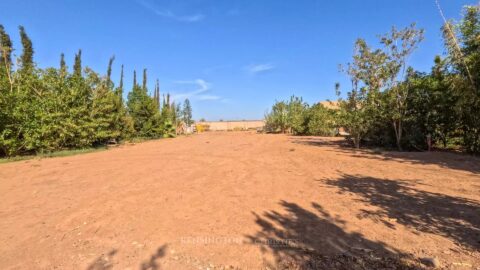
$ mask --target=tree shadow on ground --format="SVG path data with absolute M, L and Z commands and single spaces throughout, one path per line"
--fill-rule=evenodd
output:
M 116 254 L 119 251 L 116 249 L 112 249 L 111 251 L 105 254 L 103 254 L 94 260 L 87 268 L 87 270 L 109 270 L 113 268 L 113 264 L 112 262 L 113 258 Z
M 157 249 L 156 253 L 152 254 L 149 259 L 149 260 L 143 262 L 140 267 L 140 270 L 158 270 L 162 268 L 160 268 L 159 259 L 165 256 L 166 254 L 167 245 L 163 245 Z
M 265 262 L 267 267 L 275 269 L 423 269 L 420 263 L 411 256 L 386 245 L 385 243 L 368 240 L 358 233 L 349 233 L 342 228 L 346 223 L 338 217 L 332 216 L 316 203 L 312 203 L 312 210 L 305 209 L 296 204 L 281 200 L 280 204 L 285 210 L 284 214 L 274 211 L 265 212 L 261 215 L 253 213 L 257 223 L 261 229 L 254 235 L 246 236 L 252 244 L 259 245 L 262 252 L 274 254 L 274 262 Z
M 291 140 L 292 143 L 319 147 L 330 147 L 331 151 L 348 154 L 354 157 L 363 158 L 382 160 L 389 160 L 403 163 L 422 164 L 434 164 L 441 167 L 470 172 L 476 174 L 480 174 L 480 158 L 465 154 L 449 152 L 439 152 L 435 151 L 429 152 L 409 152 L 387 151 L 379 150 L 374 148 L 370 149 L 366 148 L 356 149 L 346 140 L 340 138 L 318 137 L 293 137 Z
M 93 261 L 87 268 L 87 270 L 109 270 L 113 269 L 113 261 L 114 257 L 118 251 L 117 249 L 113 249 L 106 254 L 103 254 Z M 155 253 L 151 255 L 149 259 L 141 263 L 139 269 L 142 270 L 159 270 L 161 269 L 159 260 L 166 255 L 167 245 L 161 245 Z
M 334 137 L 304 137 L 292 136 L 290 140 L 292 143 L 313 146 L 329 146 L 340 147 L 350 149 L 354 149 L 352 143 L 345 139 Z
M 398 223 L 424 233 L 430 233 L 447 237 L 464 247 L 476 250 L 480 249 L 480 202 L 421 190 L 415 188 L 405 182 L 367 177 L 344 175 L 339 180 L 328 180 L 326 184 L 340 188 L 340 193 L 349 192 L 360 196 L 359 200 L 370 205 L 376 206 L 380 210 L 373 211 L 363 210 L 359 218 L 371 217 L 375 220 L 383 222 L 392 227 L 394 224 L 389 223 L 388 220 L 394 220 Z

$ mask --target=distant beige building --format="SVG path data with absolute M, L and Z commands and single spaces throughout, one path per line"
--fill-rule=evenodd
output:
M 212 131 L 223 131 L 244 130 L 264 128 L 265 124 L 264 120 L 242 120 L 238 121 L 209 121 L 196 123 L 199 124 L 208 126 L 207 130 Z
M 329 109 L 340 109 L 340 107 L 338 101 L 320 101 L 319 103 L 323 105 L 325 107 Z

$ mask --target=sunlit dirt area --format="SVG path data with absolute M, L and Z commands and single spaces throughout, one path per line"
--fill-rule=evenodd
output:
M 334 269 L 369 269 L 392 264 L 415 269 L 434 264 L 438 267 L 452 269 L 477 269 L 480 265 L 480 162 L 478 158 L 460 154 L 431 152 L 390 152 L 366 150 L 357 151 L 344 145 L 342 138 L 299 137 L 243 132 L 214 132 L 121 146 L 111 150 L 67 157 L 20 161 L 0 165 L 0 269 L 276 269 Z

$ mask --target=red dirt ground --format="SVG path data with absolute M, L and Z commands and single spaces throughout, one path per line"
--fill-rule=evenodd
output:
M 15 162 L 0 165 L 0 269 L 264 269 L 279 266 L 290 268 L 298 261 L 309 262 L 303 267 L 320 268 L 321 262 L 331 260 L 338 269 L 355 255 L 387 262 L 387 258 L 400 262 L 428 257 L 437 259 L 442 267 L 454 269 L 478 269 L 480 265 L 480 160 L 472 157 L 448 153 L 409 153 L 357 151 L 342 146 L 340 139 L 257 134 L 244 132 L 204 133 L 203 134 L 122 146 L 113 150 L 67 157 Z

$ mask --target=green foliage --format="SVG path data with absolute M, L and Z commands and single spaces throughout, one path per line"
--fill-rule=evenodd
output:
M 310 107 L 307 112 L 306 127 L 306 134 L 310 135 L 323 136 L 335 136 L 337 132 L 336 131 L 338 119 L 336 111 L 331 109 L 326 108 L 323 104 L 317 103 Z
M 346 128 L 353 138 L 356 146 L 359 147 L 361 141 L 368 144 L 390 147 L 395 146 L 400 150 L 404 149 L 423 150 L 428 148 L 428 137 L 435 146 L 446 147 L 458 142 L 467 152 L 480 153 L 480 79 L 480 16 L 479 7 L 466 7 L 463 20 L 456 25 L 449 22 L 442 28 L 448 55 L 446 59 L 437 58 L 430 74 L 423 74 L 406 67 L 406 60 L 423 37 L 423 31 L 415 29 L 413 25 L 400 31 L 393 28 L 391 33 L 381 37 L 380 42 L 385 47 L 375 50 L 370 49 L 363 40 L 357 41 L 353 63 L 349 64 L 347 72 L 352 82 L 352 89 L 348 94 L 346 100 L 340 100 L 340 125 Z
M 456 104 L 455 108 L 458 115 L 457 121 L 463 142 L 463 147 L 469 152 L 476 153 L 480 153 L 480 53 L 480 14 L 480 8 L 477 6 L 465 6 L 463 19 L 459 23 L 455 25 L 448 23 L 443 27 L 443 33 L 446 47 L 448 52 L 447 63 L 451 70 L 451 88 L 456 100 Z
M 79 77 L 83 76 L 82 75 L 82 68 L 81 55 L 82 51 L 80 49 L 77 54 L 75 56 L 73 70 L 74 70 L 73 72 L 74 76 Z
M 144 69 L 143 72 L 143 78 L 142 85 L 142 89 L 146 91 L 147 89 L 147 69 Z
M 118 102 L 117 100 L 118 105 L 116 106 L 122 107 L 123 110 L 125 110 L 123 103 L 123 92 L 124 88 L 123 84 L 124 74 L 124 69 L 123 65 L 121 65 L 121 69 L 119 86 L 115 88 L 114 87 L 114 92 L 117 97 L 118 97 Z M 112 86 L 113 88 L 113 85 Z
M 308 104 L 304 103 L 301 97 L 292 96 L 287 104 L 287 124 L 293 134 L 305 134 L 307 126 L 305 122 L 307 116 Z
M 148 95 L 147 91 L 138 85 L 134 85 L 132 91 L 128 95 L 128 99 L 127 104 L 129 115 L 133 118 L 134 128 L 136 136 L 145 137 L 159 137 L 162 133 L 160 128 L 161 124 L 159 112 L 158 107 L 155 102 L 153 98 Z
M 12 43 L 10 37 L 5 31 L 3 25 L 0 25 L 0 70 L 6 69 L 4 68 L 10 69 L 12 64 L 11 54 L 13 50 L 12 45 Z
M 355 54 L 353 57 L 353 62 L 348 64 L 346 72 L 350 77 L 352 88 L 347 94 L 347 100 L 339 99 L 340 112 L 339 115 L 339 122 L 350 134 L 354 141 L 355 146 L 358 148 L 361 140 L 375 122 L 375 120 L 378 116 L 378 108 L 380 92 L 383 83 L 386 79 L 386 75 L 382 70 L 382 66 L 387 56 L 380 50 L 373 51 L 364 40 L 360 39 L 355 44 Z M 338 83 L 336 86 L 337 95 L 340 93 Z
M 448 56 L 444 59 L 436 56 L 432 70 L 429 74 L 417 72 L 407 66 L 407 59 L 423 39 L 423 30 L 416 29 L 414 24 L 401 30 L 394 29 L 385 35 L 380 36 L 378 49 L 371 47 L 361 38 L 355 43 L 353 59 L 344 70 L 350 79 L 352 88 L 348 91 L 345 98 L 341 98 L 338 83 L 335 88 L 338 96 L 338 110 L 330 110 L 318 103 L 310 107 L 299 98 L 293 97 L 288 101 L 276 102 L 265 117 L 267 129 L 274 132 L 290 132 L 294 134 L 332 135 L 337 128 L 344 129 L 357 148 L 362 144 L 412 150 L 427 150 L 432 145 L 438 147 L 460 147 L 471 153 L 480 153 L 480 38 L 480 8 L 476 6 L 465 7 L 463 19 L 458 24 L 446 23 L 442 29 Z
M 341 113 L 344 126 L 352 136 L 356 147 L 360 146 L 361 139 L 382 120 L 390 121 L 394 129 L 397 148 L 402 149 L 403 124 L 406 111 L 406 102 L 409 92 L 408 86 L 398 82 L 403 79 L 406 64 L 406 60 L 423 38 L 423 30 L 416 30 L 414 23 L 410 27 L 400 30 L 393 28 L 391 32 L 380 37 L 380 43 L 384 47 L 379 49 L 371 49 L 363 39 L 356 40 L 353 63 L 349 63 L 346 72 L 352 81 L 352 88 L 347 95 L 347 100 L 340 100 Z
M 112 56 L 109 60 L 107 71 L 107 81 L 109 88 L 111 84 L 113 84 L 112 80 L 111 82 L 112 66 L 115 59 L 115 56 Z M 122 77 L 121 81 L 122 80 L 124 79 Z M 122 72 L 123 74 L 123 70 L 122 69 Z M 123 81 L 122 81 L 122 83 L 123 85 Z M 123 67 L 121 68 L 123 69 Z M 113 86 L 112 87 L 113 89 Z
M 265 126 L 268 132 L 277 132 L 286 133 L 286 132 L 289 128 L 290 127 L 288 121 L 288 106 L 286 102 L 282 101 L 278 102 L 278 100 L 272 107 L 271 112 L 267 113 L 265 116 Z
M 160 108 L 160 88 L 158 79 L 157 79 L 154 92 L 154 100 L 157 107 Z
M 182 115 L 183 120 L 187 126 L 189 126 L 193 124 L 192 117 L 192 108 L 189 99 L 187 99 L 189 98 L 185 99 L 183 106 Z
M 60 70 L 62 74 L 62 75 L 66 75 L 67 71 L 67 68 L 64 55 L 62 52 L 60 60 Z
M 113 90 L 113 86 L 109 78 L 103 79 L 98 77 L 98 75 L 91 70 L 88 69 L 86 73 L 90 87 L 93 91 L 93 96 L 92 109 L 90 113 L 90 117 L 93 121 L 95 141 L 95 144 L 105 144 L 112 141 L 116 141 L 124 137 L 128 137 L 131 132 L 127 118 L 126 112 L 119 98 Z
M 175 114 L 170 111 L 174 106 L 167 101 L 161 113 L 159 103 L 159 89 L 155 91 L 156 99 L 148 95 L 146 87 L 146 72 L 144 76 L 144 88 L 140 87 L 135 83 L 126 106 L 123 101 L 123 65 L 121 71 L 120 85 L 116 87 L 111 79 L 114 57 L 110 58 L 106 75 L 102 76 L 87 67 L 82 71 L 81 50 L 76 54 L 72 73 L 70 74 L 63 54 L 61 54 L 59 68 L 38 69 L 33 61 L 33 46 L 23 27 L 20 27 L 20 35 L 23 49 L 19 61 L 12 61 L 12 41 L 0 24 L 0 156 L 11 156 L 31 154 L 47 155 L 55 151 L 71 149 L 85 149 L 138 136 L 147 138 L 170 137 L 175 136 Z
M 327 108 L 320 103 L 312 105 L 311 107 L 306 103 L 300 97 L 292 96 L 289 101 L 277 101 L 272 107 L 271 111 L 265 115 L 266 129 L 270 132 L 279 132 L 284 133 L 288 132 L 297 135 L 310 135 L 329 136 L 336 135 L 336 130 L 337 116 L 335 111 Z
M 33 56 L 34 52 L 32 44 L 32 42 L 28 36 L 23 26 L 19 26 L 21 41 L 23 49 L 20 57 L 20 61 L 21 67 L 25 72 L 29 72 L 32 71 L 34 65 L 33 60 Z
M 172 138 L 176 136 L 176 132 L 175 127 L 170 120 L 165 120 L 165 121 L 162 126 L 162 131 L 164 139 L 165 138 Z

